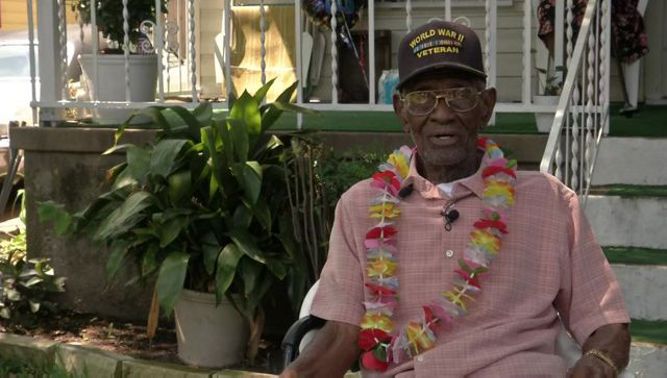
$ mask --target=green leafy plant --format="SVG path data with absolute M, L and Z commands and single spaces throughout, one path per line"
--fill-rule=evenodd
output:
M 122 1 L 118 0 L 96 0 L 96 20 L 99 30 L 105 38 L 117 43 L 118 46 L 122 46 L 124 38 L 123 20 L 123 8 Z M 128 22 L 130 43 L 136 46 L 142 34 L 139 30 L 140 23 L 146 20 L 155 22 L 156 4 L 155 0 L 128 0 L 127 6 L 129 14 Z M 71 7 L 72 10 L 78 12 L 79 16 L 84 24 L 91 24 L 91 0 L 73 0 Z M 166 4 L 169 0 L 161 0 L 163 14 L 167 12 Z
M 28 259 L 26 251 L 26 237 L 24 221 L 25 207 L 23 190 L 18 194 L 21 201 L 21 213 L 18 233 L 0 241 L 0 317 L 7 319 L 21 317 L 25 318 L 32 314 L 53 310 L 55 305 L 48 299 L 51 294 L 64 291 L 64 278 L 55 276 L 47 258 L 38 258 Z
M 108 247 L 107 274 L 112 277 L 127 264 L 135 264 L 140 274 L 133 282 L 156 278 L 155 286 L 158 300 L 164 310 L 170 313 L 183 288 L 214 293 L 219 302 L 225 295 L 246 315 L 251 318 L 271 286 L 287 277 L 289 268 L 294 265 L 295 255 L 285 180 L 284 162 L 286 148 L 278 137 L 267 132 L 283 111 L 300 109 L 288 103 L 296 87 L 296 83 L 282 93 L 274 103 L 262 105 L 272 80 L 253 95 L 245 92 L 234 102 L 226 116 L 217 118 L 209 104 L 204 103 L 191 112 L 179 106 L 146 108 L 141 113 L 152 117 L 162 130 L 153 143 L 143 146 L 127 144 L 116 145 L 104 154 L 125 153 L 125 161 L 109 170 L 110 190 L 98 197 L 84 210 L 71 214 L 58 204 L 51 202 L 41 203 L 38 210 L 41 221 L 53 221 L 57 233 L 87 235 L 94 241 Z M 122 128 L 117 134 L 117 141 L 123 133 Z

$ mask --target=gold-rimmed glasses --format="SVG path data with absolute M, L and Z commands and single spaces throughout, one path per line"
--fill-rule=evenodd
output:
M 467 112 L 472 110 L 479 104 L 480 94 L 484 91 L 480 91 L 476 88 L 472 87 L 461 87 L 459 88 L 450 88 L 442 90 L 438 90 L 416 91 L 408 93 L 401 97 L 401 101 L 405 104 L 407 111 L 414 116 L 425 116 L 431 113 L 436 107 L 440 99 L 444 99 L 448 107 L 453 111 L 461 113 Z

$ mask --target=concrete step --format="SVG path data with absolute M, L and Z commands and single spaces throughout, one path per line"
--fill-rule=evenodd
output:
M 612 264 L 612 268 L 615 273 L 621 287 L 626 305 L 632 319 L 659 320 L 667 320 L 667 266 L 663 265 L 638 265 Z
M 654 378 L 665 377 L 667 370 L 667 345 L 663 345 L 643 342 L 633 342 L 630 355 L 630 362 L 628 366 L 625 370 L 625 376 L 630 376 L 646 378 Z
M 667 139 L 661 138 L 607 137 L 602 139 L 599 150 L 592 185 L 624 184 L 645 185 L 667 185 L 667 165 L 664 161 L 664 149 L 667 144 Z
M 667 227 L 667 197 L 628 197 L 601 195 L 590 195 L 587 200 L 585 212 L 601 245 L 640 247 L 659 249 L 667 249 L 667 237 L 665 231 Z

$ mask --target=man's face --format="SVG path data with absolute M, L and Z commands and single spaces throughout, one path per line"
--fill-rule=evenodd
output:
M 479 130 L 486 125 L 492 114 L 496 97 L 494 88 L 485 90 L 482 82 L 451 71 L 435 71 L 418 76 L 406 84 L 402 91 L 402 97 L 405 99 L 411 92 L 434 91 L 438 94 L 445 94 L 447 90 L 454 88 L 472 87 L 474 93 L 482 91 L 478 96 L 476 105 L 472 109 L 463 112 L 454 110 L 447 105 L 445 98 L 438 99 L 434 109 L 430 113 L 421 115 L 409 110 L 407 100 L 402 100 L 400 95 L 394 95 L 394 106 L 395 112 L 403 124 L 404 131 L 411 133 L 422 163 L 429 170 L 460 165 L 476 158 L 476 143 Z

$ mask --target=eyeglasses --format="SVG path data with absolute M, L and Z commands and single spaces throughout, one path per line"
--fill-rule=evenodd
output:
M 479 96 L 482 92 L 473 87 L 462 87 L 435 91 L 417 91 L 406 94 L 401 100 L 405 105 L 407 110 L 411 115 L 418 116 L 425 116 L 431 113 L 437 106 L 440 98 L 444 99 L 446 104 L 452 111 L 462 113 L 473 110 L 479 104 Z

